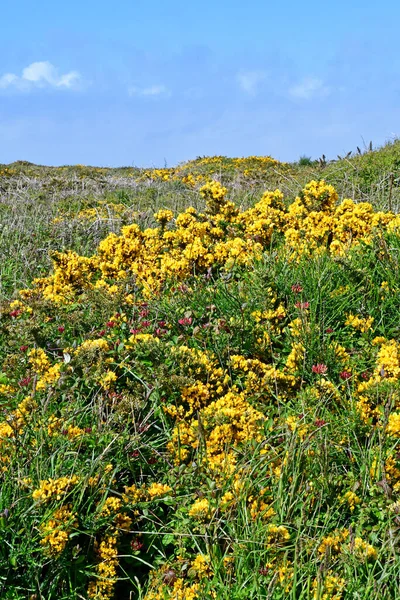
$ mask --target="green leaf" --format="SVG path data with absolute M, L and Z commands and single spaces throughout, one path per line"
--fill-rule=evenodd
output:
M 175 537 L 173 534 L 165 534 L 162 539 L 162 542 L 164 546 L 166 546 L 170 544 L 173 544 Z

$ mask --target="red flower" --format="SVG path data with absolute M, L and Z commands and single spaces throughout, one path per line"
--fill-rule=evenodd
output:
M 136 538 L 137 539 L 132 540 L 130 545 L 131 545 L 132 552 L 133 551 L 140 551 L 144 546 L 143 542 Z
M 147 317 L 149 315 L 149 311 L 148 309 L 144 309 L 140 311 L 139 314 L 140 317 Z
M 27 345 L 23 345 L 20 347 L 20 351 L 22 352 L 26 352 L 27 351 L 29 346 Z
M 316 419 L 314 425 L 317 427 L 321 427 L 326 424 L 326 421 L 322 419 Z
M 62 333 L 65 331 L 65 327 L 63 326 L 59 326 L 58 329 L 59 332 Z
M 296 308 L 303 309 L 308 309 L 310 305 L 309 302 L 296 302 L 295 305 Z
M 22 378 L 19 382 L 19 384 L 21 387 L 25 387 L 29 385 L 32 379 L 31 377 L 27 377 L 23 379 Z
M 185 317 L 183 318 L 178 320 L 178 323 L 183 326 L 187 326 L 192 324 L 192 319 L 191 317 L 187 318 Z
M 108 328 L 112 328 L 115 327 L 116 323 L 114 321 L 110 320 L 110 321 L 106 323 L 106 325 Z
M 156 328 L 155 330 L 155 334 L 157 337 L 161 337 L 167 333 L 167 330 L 162 328 Z
M 101 330 L 101 331 L 97 334 L 101 337 L 105 335 L 105 330 Z
M 9 313 L 10 317 L 14 318 L 19 316 L 22 312 L 20 309 L 15 309 L 17 310 L 14 310 Z
M 331 328 L 327 328 L 326 331 L 326 333 L 331 334 L 329 333 L 333 333 L 334 330 Z
M 339 375 L 339 377 L 343 380 L 349 380 L 347 379 L 351 378 L 351 373 L 349 371 L 343 370 Z
M 328 368 L 325 364 L 319 363 L 317 364 L 312 366 L 312 372 L 318 374 L 324 374 L 327 372 Z
M 291 286 L 292 293 L 301 293 L 303 290 L 302 286 L 298 283 L 297 283 Z

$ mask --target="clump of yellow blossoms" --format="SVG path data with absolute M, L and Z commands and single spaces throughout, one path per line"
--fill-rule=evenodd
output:
M 400 413 L 396 412 L 389 415 L 388 421 L 387 428 L 386 430 L 389 435 L 396 437 L 400 437 Z
M 112 388 L 113 384 L 117 381 L 117 377 L 116 373 L 110 370 L 107 370 L 101 377 L 99 381 L 99 383 L 104 389 L 108 390 Z
M 171 210 L 163 209 L 161 210 L 160 210 L 156 213 L 154 215 L 155 220 L 159 222 L 162 226 L 164 226 L 173 219 L 173 213 Z
M 77 475 L 72 475 L 68 477 L 61 477 L 57 479 L 42 480 L 39 487 L 33 491 L 32 495 L 33 499 L 39 502 L 48 502 L 52 500 L 56 500 L 58 501 L 64 497 L 75 485 L 77 485 L 80 479 Z
M 313 582 L 313 600 L 342 600 L 345 589 L 345 579 L 336 575 L 331 571 L 329 571 L 322 580 L 315 579 Z
M 69 538 L 69 534 L 72 528 L 76 528 L 78 524 L 76 516 L 71 509 L 71 505 L 64 505 L 55 511 L 51 519 L 41 526 L 40 529 L 42 536 L 40 543 L 44 548 L 45 552 L 50 556 L 57 556 L 61 554 L 65 548 Z
M 364 333 L 370 330 L 372 326 L 374 319 L 373 317 L 363 318 L 357 315 L 354 315 L 350 313 L 347 317 L 345 324 L 348 325 L 361 332 Z
M 192 561 L 191 568 L 194 572 L 197 577 L 201 578 L 208 577 L 212 575 L 211 562 L 210 555 L 198 554 L 194 560 Z
M 378 556 L 376 549 L 370 544 L 358 536 L 351 539 L 349 530 L 344 529 L 339 531 L 334 531 L 323 539 L 318 548 L 319 556 L 336 556 L 342 553 L 352 554 L 361 561 L 375 560 Z
M 228 189 L 214 179 L 201 187 L 199 192 L 206 202 L 206 212 L 202 213 L 190 207 L 176 217 L 173 223 L 173 213 L 166 208 L 159 211 L 154 215 L 161 227 L 142 229 L 135 223 L 122 227 L 120 236 L 112 232 L 100 243 L 96 254 L 90 257 L 80 256 L 74 252 L 53 253 L 54 273 L 48 277 L 35 280 L 33 290 L 21 290 L 21 298 L 28 301 L 31 296 L 40 294 L 46 299 L 56 303 L 67 303 L 90 290 L 109 294 L 124 293 L 124 283 L 129 278 L 133 278 L 146 297 L 159 292 L 168 278 L 183 279 L 194 273 L 206 272 L 210 269 L 230 270 L 239 265 L 252 265 L 275 240 L 284 237 L 289 260 L 298 260 L 302 257 L 329 252 L 341 256 L 348 248 L 355 247 L 363 241 L 368 244 L 373 231 L 397 226 L 398 219 L 393 213 L 376 213 L 368 203 L 357 204 L 347 199 L 338 205 L 337 194 L 332 186 L 323 181 L 311 181 L 288 208 L 284 205 L 282 193 L 278 190 L 265 192 L 259 202 L 247 210 L 241 210 L 227 199 Z M 354 322 L 358 327 L 369 328 L 372 323 L 368 320 L 364 323 Z M 22 302 L 22 309 L 29 307 L 29 302 Z
M 155 590 L 151 590 L 145 595 L 144 600 L 195 600 L 199 599 L 200 587 L 199 583 L 188 584 L 183 578 L 172 576 L 172 583 L 158 586 Z M 165 575 L 166 578 L 169 577 L 168 571 Z
M 200 498 L 194 502 L 189 511 L 189 516 L 201 521 L 208 519 L 211 513 L 209 502 L 207 498 Z
M 349 507 L 351 512 L 353 512 L 358 504 L 360 504 L 361 500 L 353 491 L 349 491 L 344 494 L 342 501 L 347 503 Z
M 145 596 L 145 600 L 196 600 L 202 598 L 202 583 L 207 579 L 211 578 L 213 574 L 210 554 L 197 554 L 189 563 L 188 578 L 184 579 L 180 574 L 177 568 L 168 567 L 164 567 L 152 574 L 150 588 Z M 178 560 L 187 562 L 183 557 L 178 556 Z M 216 598 L 215 592 L 211 592 L 211 597 Z
M 96 567 L 97 574 L 96 578 L 90 582 L 87 593 L 89 598 L 93 598 L 97 600 L 110 600 L 113 596 L 114 588 L 117 581 L 118 554 L 117 541 L 117 535 L 106 535 L 102 541 L 96 544 L 96 552 L 99 562 Z
M 172 488 L 166 484 L 158 483 L 157 482 L 150 484 L 147 488 L 147 493 L 150 499 L 152 499 L 159 498 L 168 494 L 172 491 Z
M 200 188 L 200 193 L 202 197 L 206 200 L 206 204 L 209 211 L 213 214 L 217 214 L 221 208 L 224 202 L 224 199 L 228 191 L 228 190 L 217 181 L 211 181 L 206 184 Z

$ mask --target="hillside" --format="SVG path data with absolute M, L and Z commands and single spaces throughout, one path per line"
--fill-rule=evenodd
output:
M 1 599 L 194 600 L 324 599 L 387 599 L 400 597 L 398 578 L 400 519 L 400 294 L 400 141 L 382 148 L 330 162 L 281 163 L 269 157 L 201 157 L 171 169 L 111 169 L 80 166 L 44 167 L 21 161 L 0 167 L 0 521 L 0 595 Z

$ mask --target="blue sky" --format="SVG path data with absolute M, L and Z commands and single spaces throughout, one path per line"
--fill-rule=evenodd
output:
M 317 158 L 323 153 L 332 158 L 371 141 L 377 146 L 400 134 L 400 53 L 397 43 L 400 3 L 390 0 L 379 3 L 369 0 L 306 1 L 230 0 L 191 2 L 180 0 L 117 0 L 113 3 L 97 0 L 70 0 L 66 2 L 19 0 L 18 4 L 7 2 L 2 8 L 0 27 L 0 163 L 26 159 L 39 164 L 86 164 L 106 166 L 169 166 L 200 155 L 222 154 L 230 156 L 271 155 L 281 160 L 296 160 L 303 154 Z

